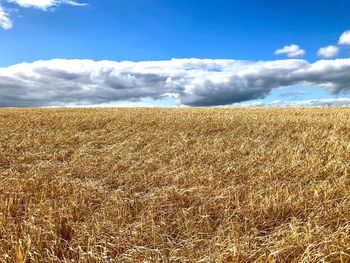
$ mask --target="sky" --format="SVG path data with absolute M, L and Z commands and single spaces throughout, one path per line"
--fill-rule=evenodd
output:
M 75 106 L 83 105 L 92 106 L 120 105 L 133 106 L 196 106 L 259 105 L 264 106 L 305 105 L 309 106 L 350 105 L 350 1 L 343 0 L 295 1 L 268 1 L 146 0 L 80 0 L 0 0 L 0 107 Z

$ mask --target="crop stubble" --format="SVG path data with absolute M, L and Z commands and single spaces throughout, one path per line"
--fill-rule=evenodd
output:
M 123 109 L 0 109 L 0 262 L 254 262 L 320 262 L 350 262 L 350 108 L 255 108 L 182 108 L 178 109 L 168 108 L 127 108 Z

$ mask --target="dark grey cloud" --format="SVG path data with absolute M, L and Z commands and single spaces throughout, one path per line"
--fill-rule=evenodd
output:
M 261 99 L 267 96 L 272 89 L 297 85 L 312 86 L 319 86 L 335 94 L 346 94 L 350 92 L 350 59 L 334 60 L 321 60 L 311 64 L 304 60 L 284 60 L 253 62 L 247 61 L 198 59 L 174 59 L 167 61 L 130 62 L 99 61 L 85 60 L 63 60 L 38 61 L 31 63 L 23 63 L 3 68 L 0 68 L 0 106 L 4 107 L 17 106 L 53 106 L 76 105 L 94 105 L 124 101 L 135 101 L 147 98 L 158 99 L 169 96 L 176 98 L 180 104 L 192 106 L 204 106 L 227 105 L 255 99 Z

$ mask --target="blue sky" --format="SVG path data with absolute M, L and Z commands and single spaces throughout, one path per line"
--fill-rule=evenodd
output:
M 1 9 L 12 25 L 0 29 L 0 67 L 5 68 L 23 62 L 48 61 L 52 59 L 82 59 L 118 61 L 148 61 L 169 60 L 173 58 L 219 59 L 246 60 L 253 62 L 299 59 L 312 64 L 324 58 L 333 61 L 338 58 L 347 59 L 350 55 L 350 44 L 338 45 L 340 36 L 350 28 L 350 1 L 340 0 L 326 1 L 322 0 L 316 1 L 225 1 L 189 0 L 185 1 L 173 0 L 87 0 L 78 2 L 87 5 L 77 5 L 74 1 L 34 0 L 0 0 Z M 268 89 L 268 94 L 248 97 L 244 95 L 242 101 L 303 100 L 348 97 L 349 88 L 334 88 L 327 86 L 333 79 L 323 83 L 327 88 L 314 86 L 315 81 L 305 88 L 300 81 L 287 86 Z M 161 99 L 165 96 L 146 92 L 143 96 L 130 97 L 122 95 L 120 99 L 115 94 L 114 101 L 129 101 Z M 288 53 L 275 54 L 276 50 L 295 44 L 300 56 L 288 57 Z M 317 54 L 320 48 L 333 45 L 337 50 L 328 57 L 323 57 Z M 177 99 L 166 96 L 166 105 L 174 104 Z M 7 89 L 1 96 L 13 99 L 9 94 L 11 90 Z M 350 68 L 345 65 L 342 73 Z M 3 101 L 2 105 L 12 105 Z M 229 96 L 236 96 L 231 91 Z M 342 92 L 331 92 L 336 89 Z M 233 98 L 232 103 L 238 102 Z M 191 101 L 190 105 L 197 105 Z

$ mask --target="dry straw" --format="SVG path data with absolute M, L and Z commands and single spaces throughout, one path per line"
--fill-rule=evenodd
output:
M 350 108 L 304 109 L 201 109 L 0 109 L 0 262 L 306 262 L 350 262 Z

